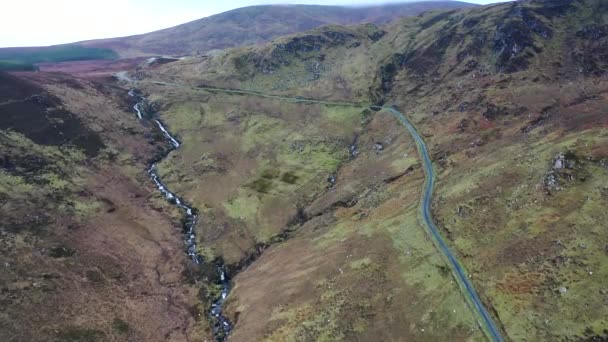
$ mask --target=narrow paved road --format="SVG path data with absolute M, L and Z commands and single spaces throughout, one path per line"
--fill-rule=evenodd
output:
M 392 107 L 385 107 L 375 106 L 363 103 L 318 100 L 298 97 L 290 97 L 237 89 L 228 89 L 204 86 L 195 87 L 187 85 L 162 82 L 150 82 L 159 85 L 192 88 L 207 91 L 234 94 L 251 95 L 266 98 L 282 100 L 298 103 L 308 103 L 328 105 L 368 108 L 388 111 L 406 128 L 416 143 L 423 165 L 426 177 L 421 200 L 421 210 L 423 221 L 427 227 L 428 231 L 437 247 L 446 258 L 461 290 L 472 306 L 472 308 L 481 321 L 479 322 L 487 336 L 493 341 L 503 342 L 502 335 L 477 294 L 464 268 L 448 246 L 433 220 L 431 210 L 434 180 L 435 176 L 433 166 L 425 142 L 415 128 L 403 113 Z
M 434 182 L 434 173 L 432 163 L 425 143 L 415 128 L 403 114 L 394 108 L 386 107 L 381 108 L 388 111 L 405 126 L 415 141 L 420 155 L 423 161 L 426 178 L 422 196 L 422 206 L 421 208 L 423 219 L 437 246 L 447 259 L 460 286 L 463 291 L 468 297 L 478 315 L 482 320 L 482 324 L 487 335 L 494 341 L 503 341 L 502 337 L 492 318 L 487 311 L 477 294 L 464 269 L 459 262 L 446 243 L 438 229 L 434 223 L 431 212 L 432 198 Z

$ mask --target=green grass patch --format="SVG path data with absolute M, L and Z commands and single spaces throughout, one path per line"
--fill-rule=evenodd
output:
M 239 189 L 238 194 L 224 203 L 224 208 L 229 216 L 233 218 L 239 219 L 243 219 L 248 222 L 254 223 L 260 206 L 261 202 L 259 198 L 248 191 L 244 189 Z
M 123 321 L 122 319 L 116 318 L 115 318 L 112 323 L 112 326 L 113 330 L 120 334 L 125 334 L 129 332 L 130 328 L 127 322 Z
M 288 184 L 296 184 L 299 178 L 294 172 L 290 171 L 283 173 L 283 175 L 281 177 L 281 181 Z

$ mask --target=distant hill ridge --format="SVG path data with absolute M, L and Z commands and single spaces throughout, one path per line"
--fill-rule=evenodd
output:
M 145 34 L 120 38 L 106 39 L 83 42 L 85 46 L 108 48 L 114 50 L 124 57 L 130 57 L 153 54 L 176 55 L 185 55 L 203 53 L 213 50 L 266 42 L 277 37 L 304 31 L 329 24 L 350 25 L 370 22 L 378 24 L 385 23 L 400 17 L 418 14 L 428 10 L 472 7 L 477 5 L 458 1 L 425 1 L 421 2 L 410 2 L 386 5 L 378 5 L 358 7 L 312 5 L 270 5 L 254 6 L 236 9 L 166 29 Z
M 450 9 L 472 7 L 478 5 L 457 1 L 423 1 L 355 7 L 312 5 L 265 5 L 240 8 L 211 16 L 173 27 L 144 34 L 125 37 L 93 40 L 49 47 L 25 48 L 8 48 L 0 49 L 0 61 L 9 67 L 21 69 L 38 62 L 58 62 L 79 59 L 80 54 L 85 59 L 107 59 L 159 55 L 183 55 L 202 54 L 213 50 L 267 42 L 277 37 L 300 32 L 331 24 L 347 25 L 365 23 L 382 24 L 403 16 L 416 15 L 429 10 Z M 79 51 L 79 55 L 69 54 L 69 58 L 63 59 L 61 54 L 57 54 L 58 49 L 62 51 L 66 49 L 70 51 Z

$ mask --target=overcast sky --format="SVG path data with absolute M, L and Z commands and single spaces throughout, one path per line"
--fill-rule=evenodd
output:
M 92 39 L 113 37 L 144 33 L 176 25 L 239 7 L 261 4 L 281 4 L 288 3 L 338 5 L 355 5 L 377 3 L 403 2 L 403 0 L 372 1 L 368 0 L 301 0 L 295 1 L 283 0 L 102 0 L 6 0 L 2 5 L 2 14 L 0 18 L 0 47 L 50 45 Z M 474 3 L 485 4 L 497 2 L 501 0 L 467 0 Z

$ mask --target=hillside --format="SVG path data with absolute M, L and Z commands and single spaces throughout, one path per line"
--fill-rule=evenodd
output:
M 454 327 L 466 326 L 465 317 L 447 314 L 459 305 L 432 291 L 439 287 L 450 293 L 451 275 L 442 258 L 422 261 L 429 245 L 407 234 L 424 233 L 415 209 L 423 175 L 414 146 L 384 111 L 359 113 L 311 104 L 307 109 L 272 99 L 259 98 L 256 93 L 395 106 L 409 116 L 428 144 L 437 175 L 433 213 L 444 237 L 463 263 L 484 302 L 509 340 L 575 340 L 605 337 L 605 308 L 599 303 L 606 299 L 602 281 L 607 275 L 606 238 L 599 231 L 605 219 L 608 143 L 606 133 L 608 5 L 598 0 L 548 1 L 534 0 L 446 12 L 433 12 L 406 18 L 387 27 L 368 25 L 350 27 L 328 26 L 278 39 L 271 44 L 227 50 L 218 54 L 137 70 L 141 85 L 162 108 L 160 115 L 192 148 L 175 153 L 160 169 L 168 183 L 207 212 L 211 220 L 200 227 L 203 247 L 233 264 L 259 247 L 270 245 L 255 262 L 237 275 L 228 308 L 238 320 L 232 339 L 245 340 L 249 333 L 281 340 L 290 336 L 328 336 L 345 339 L 367 333 L 388 338 L 413 333 L 412 339 L 442 339 L 442 330 L 432 326 L 439 320 Z M 447 306 L 425 302 L 419 312 L 399 305 L 413 301 L 435 299 Z M 323 175 L 337 175 L 335 188 L 323 191 Z M 279 291 L 270 294 L 257 290 L 260 284 L 282 284 Z M 281 182 L 283 173 L 296 172 L 295 188 Z M 207 88 L 245 89 L 251 93 L 238 96 Z M 379 302 L 365 294 L 384 293 L 395 301 Z M 415 283 L 418 290 L 409 289 L 408 296 L 388 289 L 406 288 Z M 404 319 L 412 329 L 403 331 Z M 335 323 L 325 327 L 323 318 Z M 358 153 L 349 154 L 353 145 Z
M 608 339 L 607 238 L 608 172 L 608 5 L 604 0 L 527 0 L 481 7 L 431 11 L 383 24 L 326 25 L 272 39 L 268 43 L 233 48 L 185 59 L 134 60 L 106 64 L 111 73 L 138 64 L 112 79 L 103 75 L 103 66 L 80 65 L 81 77 L 62 73 L 71 67 L 57 67 L 51 72 L 0 74 L 0 241 L 7 271 L 0 274 L 0 318 L 0 340 L 47 341 L 175 341 L 212 339 L 219 341 L 468 341 L 497 340 L 497 334 L 507 341 L 595 341 Z
M 0 72 L 0 239 L 2 266 L 0 277 L 0 341 L 110 341 L 123 340 L 154 341 L 161 335 L 163 341 L 183 341 L 195 335 L 196 318 L 190 312 L 197 301 L 197 289 L 187 278 L 192 272 L 185 262 L 177 213 L 163 206 L 164 202 L 155 197 L 155 190 L 141 173 L 150 159 L 166 148 L 159 132 L 152 131 L 133 120 L 127 93 L 121 88 L 60 74 L 30 73 L 17 77 Z
M 403 16 L 415 15 L 428 10 L 470 7 L 475 5 L 458 1 L 430 1 L 366 7 L 317 6 L 313 5 L 273 5 L 245 7 L 222 13 L 171 28 L 142 35 L 115 39 L 108 39 L 83 42 L 85 46 L 108 48 L 118 52 L 121 56 L 152 55 L 185 55 L 202 54 L 212 50 L 268 42 L 274 38 L 330 24 L 346 25 L 370 22 L 379 24 L 388 22 Z

